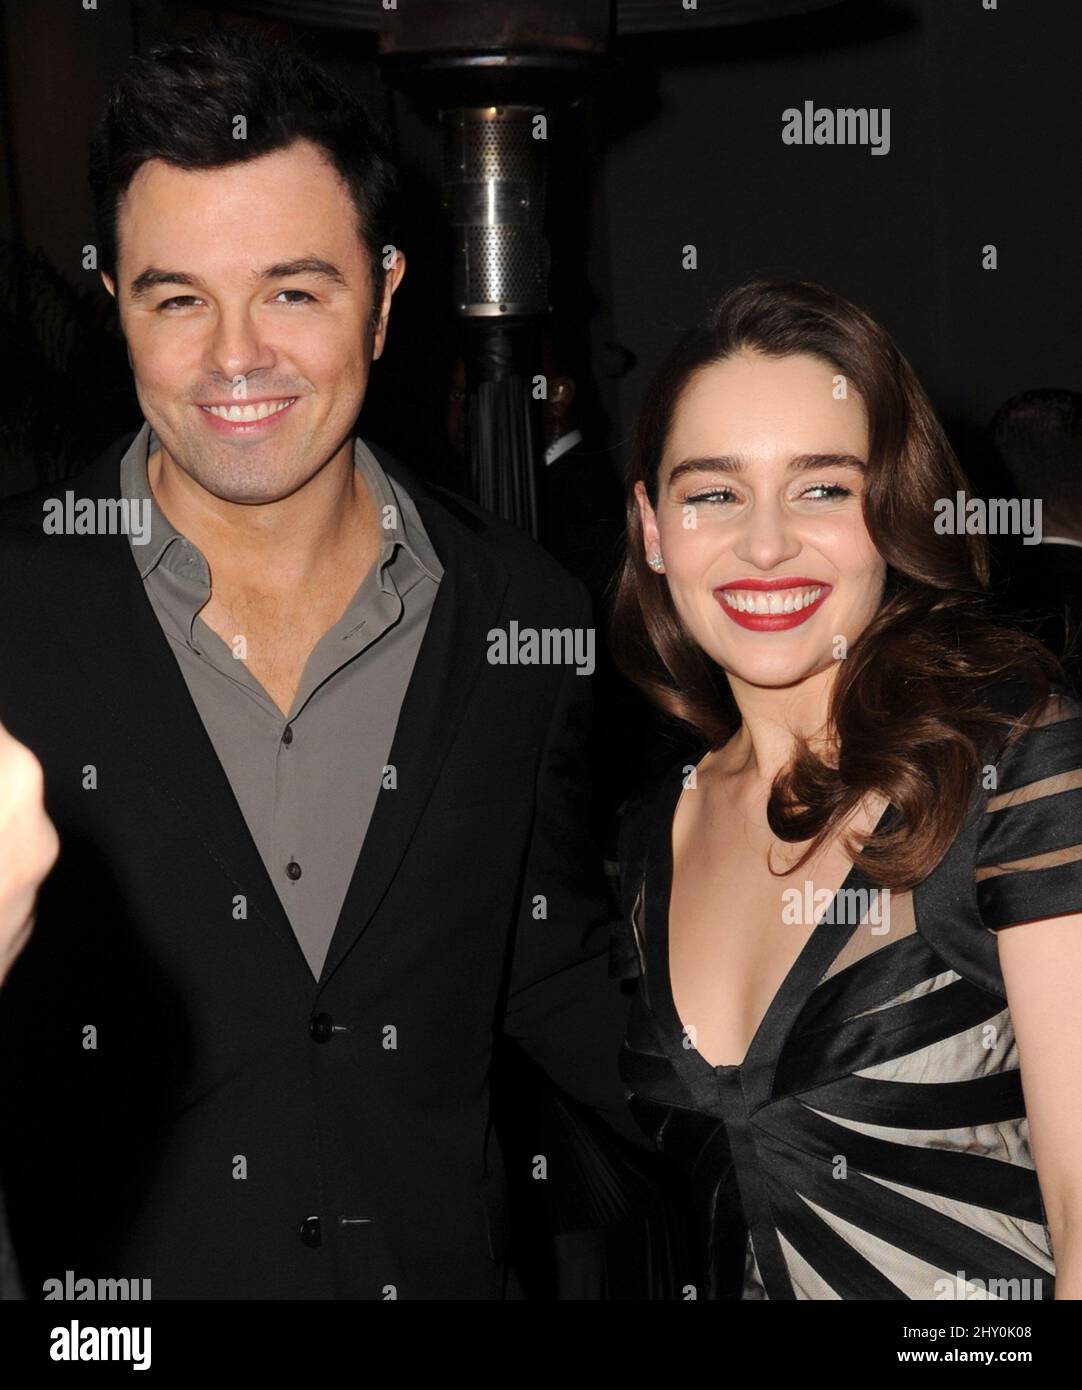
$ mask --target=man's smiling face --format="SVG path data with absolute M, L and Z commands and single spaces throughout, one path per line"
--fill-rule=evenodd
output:
M 138 169 L 118 208 L 118 284 L 102 276 L 117 300 L 142 412 L 175 465 L 208 492 L 229 503 L 268 503 L 293 495 L 347 445 L 364 397 L 371 362 L 383 349 L 391 298 L 404 270 L 404 256 L 386 274 L 378 324 L 373 325 L 373 294 L 369 255 L 360 235 L 356 210 L 345 183 L 318 147 L 300 139 L 285 149 L 224 168 L 190 171 L 153 159 Z

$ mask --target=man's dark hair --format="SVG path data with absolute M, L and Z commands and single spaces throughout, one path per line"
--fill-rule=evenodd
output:
M 1044 388 L 1025 391 L 1012 397 L 1001 406 L 993 418 L 991 430 L 994 447 L 1020 494 L 1043 498 L 1044 513 L 1082 524 L 1082 393 L 1067 389 Z
M 383 247 L 394 242 L 397 208 L 397 177 L 386 132 L 362 101 L 307 56 L 256 31 L 227 30 L 152 49 L 148 55 L 132 57 L 110 94 L 90 144 L 89 179 L 94 201 L 101 270 L 116 280 L 118 205 L 139 167 L 154 158 L 187 170 L 214 169 L 240 163 L 283 149 L 302 137 L 319 146 L 348 187 L 356 210 L 359 235 L 369 254 L 373 291 L 373 317 L 378 317 L 384 278 Z M 246 118 L 246 139 L 234 139 L 236 117 Z

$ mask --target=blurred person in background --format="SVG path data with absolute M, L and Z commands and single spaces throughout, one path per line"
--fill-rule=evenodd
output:
M 992 445 L 1020 498 L 1042 499 L 1042 533 L 1038 544 L 1025 544 L 1015 535 L 996 537 L 992 545 L 998 594 L 1015 620 L 1033 632 L 1062 659 L 1075 692 L 1082 692 L 1082 393 L 1067 389 L 1044 388 L 1025 391 L 1008 399 L 995 414 L 991 427 Z

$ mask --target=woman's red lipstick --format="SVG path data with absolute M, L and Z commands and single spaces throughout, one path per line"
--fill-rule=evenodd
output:
M 788 576 L 774 580 L 750 579 L 733 581 L 714 590 L 715 597 L 723 611 L 739 626 L 752 631 L 771 631 L 786 630 L 800 625 L 818 610 L 831 591 L 833 586 L 814 579 Z M 763 593 L 783 595 L 781 607 L 785 601 L 783 591 L 794 589 L 804 591 L 806 597 L 809 591 L 818 590 L 817 597 L 798 610 L 768 612 L 764 613 L 741 610 L 725 598 L 726 594 L 742 593 L 746 595 Z

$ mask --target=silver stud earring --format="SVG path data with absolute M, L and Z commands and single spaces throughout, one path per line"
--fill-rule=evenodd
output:
M 655 570 L 660 571 L 663 565 L 663 561 L 660 552 L 655 552 L 649 559 L 649 563 Z

